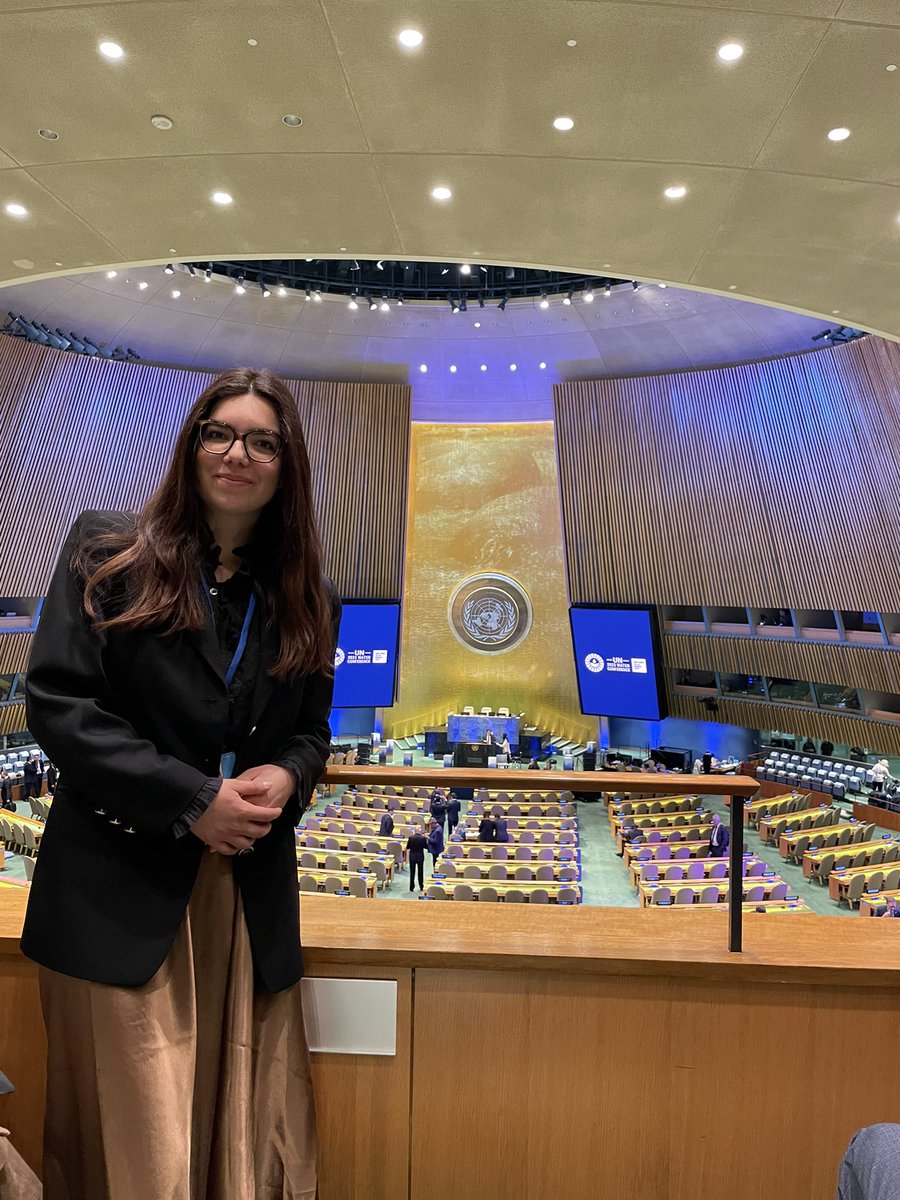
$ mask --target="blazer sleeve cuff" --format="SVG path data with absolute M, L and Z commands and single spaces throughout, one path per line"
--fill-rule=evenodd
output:
M 189 832 L 191 827 L 199 817 L 203 815 L 217 795 L 223 781 L 222 777 L 208 778 L 202 786 L 188 807 L 174 824 L 172 828 L 175 838 L 180 838 Z

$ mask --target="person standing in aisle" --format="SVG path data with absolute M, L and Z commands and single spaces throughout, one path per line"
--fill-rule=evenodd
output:
M 448 840 L 453 834 L 455 829 L 459 823 L 460 815 L 460 802 L 453 792 L 451 792 L 448 799 L 446 808 L 447 824 L 447 834 Z
M 26 689 L 28 726 L 61 772 L 30 891 L 21 948 L 37 963 L 48 1046 L 44 1163 L 44 1200 L 244 1200 L 265 1195 L 310 1200 L 316 1195 L 316 1137 L 300 992 L 301 956 L 294 828 L 326 763 L 340 599 L 322 573 L 309 461 L 296 403 L 283 381 L 271 372 L 235 369 L 217 377 L 188 410 L 162 481 L 138 514 L 85 511 L 73 525 L 50 585 L 32 650 Z M 155 451 L 153 419 L 138 414 L 109 451 L 144 474 Z
M 442 826 L 435 820 L 433 822 L 427 839 L 428 849 L 432 857 L 432 870 L 436 870 L 438 860 L 444 849 L 444 839 Z
M 418 876 L 418 888 L 421 893 L 424 886 L 424 862 L 425 852 L 428 847 L 428 842 L 420 825 L 415 825 L 413 834 L 408 838 L 406 848 L 409 867 L 409 890 L 413 892 L 416 878 Z

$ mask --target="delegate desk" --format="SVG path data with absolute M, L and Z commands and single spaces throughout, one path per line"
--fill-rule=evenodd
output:
M 491 814 L 517 817 L 573 817 L 577 814 L 574 804 L 562 804 L 557 801 L 546 801 L 538 802 L 490 799 L 486 801 L 474 800 L 468 805 L 467 812 L 474 815 L 482 815 L 486 810 Z
M 444 856 L 458 861 L 508 861 L 571 862 L 579 860 L 580 852 L 576 844 L 540 843 L 500 843 L 460 842 L 452 839 L 446 844 Z
M 750 914 L 762 909 L 767 913 L 784 913 L 803 912 L 808 914 L 814 912 L 803 898 L 799 898 L 792 900 L 767 900 L 743 902 L 741 906 L 744 915 Z M 699 909 L 717 909 L 724 912 L 728 910 L 722 901 L 712 903 L 695 901 L 691 905 L 685 904 L 677 904 L 654 906 L 657 910 L 688 911 Z
M 843 900 L 849 901 L 849 891 L 852 879 L 857 876 L 862 876 L 864 881 L 864 893 L 870 891 L 869 882 L 876 874 L 880 873 L 882 886 L 891 872 L 900 873 L 900 864 L 878 864 L 856 867 L 835 869 L 828 875 L 828 889 L 830 898 L 839 903 Z M 894 885 L 891 881 L 887 890 L 891 890 Z M 875 888 L 880 891 L 880 886 Z
M 636 860 L 664 862 L 686 860 L 697 857 L 708 857 L 709 838 L 697 841 L 680 841 L 673 846 L 667 843 L 628 843 L 624 845 L 622 855 L 628 867 Z
M 861 897 L 859 904 L 859 912 L 861 916 L 876 916 L 881 915 L 879 911 L 885 904 L 886 897 L 892 896 L 900 900 L 900 889 L 882 891 L 874 896 L 867 896 Z M 891 924 L 894 920 L 892 917 L 886 924 Z
M 810 830 L 797 830 L 790 834 L 786 832 L 781 834 L 778 844 L 778 851 L 782 858 L 787 859 L 789 855 L 793 853 L 797 842 L 799 838 L 810 836 Z M 840 834 L 846 829 L 853 831 L 862 827 L 858 824 L 840 823 L 835 825 L 818 827 L 816 831 L 819 835 L 834 833 Z M 848 852 L 852 851 L 853 843 L 847 843 L 845 848 Z M 829 848 L 836 852 L 839 848 L 836 846 Z
M 616 837 L 625 824 L 633 825 L 640 830 L 649 829 L 675 828 L 686 829 L 709 824 L 710 814 L 707 810 L 673 810 L 666 814 L 632 815 L 613 815 L 609 820 L 611 836 Z
M 373 836 L 380 836 L 380 823 L 364 822 L 357 820 L 340 820 L 333 818 L 307 818 L 305 828 L 310 831 L 326 836 L 344 833 L 354 837 L 363 837 L 367 840 Z M 406 838 L 424 823 L 419 821 L 414 824 L 409 822 L 400 822 L 395 819 L 393 838 Z
M 729 880 L 717 880 L 704 879 L 700 880 L 663 881 L 638 884 L 639 903 L 641 907 L 651 907 L 653 894 L 663 886 L 671 891 L 671 901 L 674 907 L 677 892 L 685 888 L 692 888 L 696 894 L 693 903 L 697 903 L 697 892 L 713 887 L 718 890 L 720 904 L 728 897 Z M 754 903 L 746 899 L 748 890 L 755 888 L 763 888 L 765 899 L 774 888 L 781 886 L 789 887 L 783 879 L 776 875 L 747 878 L 742 879 L 742 899 L 748 903 Z
M 337 833 L 324 833 L 320 831 L 309 831 L 302 827 L 296 831 L 296 844 L 298 848 L 323 849 L 327 852 L 342 851 L 385 854 L 393 857 L 399 869 L 405 859 L 405 849 L 403 841 L 394 836 L 386 837 L 367 835 L 362 839 L 357 834 Z M 335 844 L 329 847 L 322 846 L 325 838 Z
M 497 894 L 498 900 L 505 901 L 509 892 L 520 892 L 527 902 L 533 892 L 542 891 L 546 892 L 550 902 L 565 905 L 567 901 L 559 901 L 559 892 L 568 891 L 575 893 L 576 899 L 572 903 L 579 906 L 582 902 L 582 888 L 577 882 L 555 883 L 551 881 L 530 882 L 522 881 L 505 882 L 498 880 L 482 880 L 457 878 L 436 881 L 428 886 L 442 886 L 447 894 L 446 899 L 455 899 L 454 891 L 457 886 L 467 886 L 472 889 L 476 900 L 480 899 L 481 892 L 485 889 L 493 889 Z M 424 893 L 419 899 L 430 899 Z
M 382 816 L 389 812 L 393 819 L 424 820 L 430 817 L 430 810 L 427 803 L 408 799 L 395 808 L 382 810 L 355 804 L 334 802 L 327 804 L 321 815 L 326 818 L 337 819 L 356 819 L 373 820 L 377 818 L 379 822 Z
M 316 882 L 317 890 L 324 892 L 326 880 L 331 879 L 339 880 L 345 892 L 351 878 L 360 878 L 364 880 L 366 886 L 367 898 L 375 898 L 378 881 L 375 875 L 369 872 L 329 870 L 324 870 L 316 868 L 303 868 L 298 866 L 298 882 L 306 877 L 312 878 Z
M 671 846 L 683 840 L 688 842 L 687 833 L 695 842 L 705 838 L 705 844 L 708 850 L 709 844 L 709 838 L 712 827 L 711 823 L 697 825 L 654 827 L 641 829 L 641 846 L 645 846 L 663 843 Z M 623 839 L 621 829 L 616 835 L 616 853 L 622 856 L 626 844 Z
M 661 862 L 649 862 L 635 858 L 629 862 L 629 876 L 632 888 L 636 888 L 644 877 L 644 868 L 649 865 L 657 867 L 660 875 L 655 882 L 667 883 L 672 882 L 664 877 L 666 871 L 673 866 L 688 866 L 699 862 L 703 867 L 703 875 L 693 880 L 684 878 L 673 882 L 688 883 L 695 882 L 701 884 L 710 877 L 711 871 L 724 865 L 725 871 L 721 878 L 728 879 L 729 859 L 727 855 L 723 857 L 696 857 L 686 861 L 668 860 Z M 747 873 L 750 867 L 765 861 L 752 854 L 744 854 L 743 859 L 743 876 L 747 878 Z
M 353 872 L 353 868 L 348 865 L 350 858 L 358 859 L 367 870 L 375 863 L 380 863 L 384 868 L 386 885 L 393 881 L 396 860 L 394 856 L 383 852 L 347 851 L 297 845 L 296 852 L 299 873 L 314 869 L 329 870 L 326 863 L 329 858 L 336 857 L 341 863 L 340 869 Z M 311 856 L 314 861 L 305 865 L 301 860 L 305 857 Z
M 493 882 L 497 880 L 540 882 L 536 874 L 539 869 L 551 874 L 550 882 L 577 882 L 580 878 L 580 868 L 574 863 L 534 860 L 526 862 L 514 859 L 506 860 L 462 860 L 441 858 L 439 868 L 434 870 L 433 877 L 436 881 L 444 878 L 459 882 L 468 882 L 473 879 L 481 879 Z
M 883 839 L 827 847 L 821 846 L 815 849 L 807 849 L 804 853 L 802 861 L 803 875 L 809 878 L 813 876 L 813 868 L 816 867 L 816 874 L 823 858 L 827 855 L 835 855 L 835 866 L 839 858 L 847 858 L 851 860 L 846 866 L 856 865 L 854 861 L 859 855 L 863 855 L 860 866 L 868 865 L 873 853 L 879 849 L 884 850 L 896 842 L 887 836 Z
M 704 798 L 696 795 L 683 795 L 648 800 L 616 799 L 610 800 L 607 805 L 608 815 L 611 820 L 614 815 L 626 815 L 641 816 L 667 814 L 671 811 L 681 812 L 699 809 L 703 806 Z
M 521 718 L 514 716 L 509 717 L 454 714 L 449 714 L 447 722 L 447 739 L 450 744 L 459 743 L 483 743 L 488 730 L 492 730 L 498 753 L 504 734 L 508 737 L 511 749 L 515 750 L 518 746 L 520 739 Z

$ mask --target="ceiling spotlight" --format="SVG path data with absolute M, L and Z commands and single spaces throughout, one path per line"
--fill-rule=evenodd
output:
M 481 326 L 481 322 L 480 321 L 476 321 L 475 323 L 474 321 L 474 328 L 478 330 Z
M 554 128 L 560 131 L 570 131 L 574 126 L 574 121 L 571 117 L 561 116 L 554 119 L 553 124 Z
M 604 297 L 611 297 L 611 284 L 607 283 L 604 289 Z
M 478 305 L 481 310 L 485 307 L 485 299 L 483 293 L 478 293 Z
M 138 283 L 139 290 L 146 290 L 149 286 L 146 281 L 142 281 Z
M 827 136 L 830 141 L 837 142 L 841 142 L 849 138 L 851 132 L 848 128 L 842 127 L 831 129 Z
M 376 263 L 376 267 L 379 271 L 383 271 L 384 268 L 383 264 L 383 260 L 378 260 Z
M 510 297 L 507 293 L 498 305 L 498 309 L 502 312 L 505 312 L 506 307 Z
M 427 364 L 422 363 L 424 364 L 420 364 L 419 369 L 420 373 L 427 373 Z
M 449 273 L 449 267 L 443 267 L 441 271 L 441 276 L 444 276 Z
M 383 312 L 388 312 L 390 307 L 387 297 L 383 297 L 382 301 L 380 305 L 380 310 Z
M 738 60 L 743 56 L 744 50 L 743 46 L 738 43 L 726 43 L 719 47 L 717 54 L 720 60 L 724 62 L 733 62 Z
M 348 304 L 348 308 L 354 311 L 358 310 L 359 306 L 357 299 L 356 293 L 352 293 L 350 297 Z
M 451 312 L 455 314 L 459 313 L 460 309 L 460 304 L 459 300 L 454 298 L 450 298 L 449 302 L 451 307 Z
M 161 114 L 156 114 L 150 117 L 150 122 L 153 127 L 160 131 L 168 131 L 172 129 L 174 125 L 172 119 L 165 115 Z
M 460 273 L 464 275 L 470 275 L 471 271 L 471 268 L 469 264 L 460 264 Z
M 110 60 L 118 60 L 124 56 L 124 50 L 119 44 L 109 41 L 104 41 L 99 44 L 98 48 L 100 53 Z
M 397 297 L 397 305 L 402 307 L 404 304 L 404 300 L 402 295 L 401 295 Z
M 451 364 L 449 368 L 450 372 L 452 373 L 456 373 L 457 371 L 457 367 L 455 364 Z
M 480 366 L 480 371 L 485 372 L 487 371 L 487 365 L 483 363 Z
M 360 265 L 358 261 L 354 259 L 352 263 L 349 268 L 350 271 L 360 271 Z
M 106 272 L 106 277 L 109 281 L 117 276 L 117 271 L 111 270 Z
M 168 275 L 174 275 L 174 268 L 171 264 L 167 264 L 164 269 L 164 272 Z
M 683 198 L 686 194 L 687 190 L 686 186 L 678 185 L 666 188 L 664 193 L 667 198 L 672 199 L 678 199 Z
M 28 215 L 28 211 L 23 205 L 13 202 L 5 204 L 5 212 L 11 216 L 20 218 Z
M 661 289 L 666 289 L 668 285 L 666 283 L 662 282 L 657 285 Z
M 242 283 L 238 282 L 235 286 L 234 292 L 238 295 L 245 295 L 246 289 Z
M 549 301 L 545 290 L 541 294 L 540 308 L 545 309 L 549 308 Z
M 233 198 L 229 193 L 222 191 L 217 191 L 212 194 L 211 198 L 213 202 L 219 205 L 224 206 L 231 204 L 233 202 Z
M 512 363 L 509 366 L 509 370 L 514 373 L 517 369 L 517 365 L 516 363 Z
M 213 272 L 212 264 L 210 262 L 204 272 L 204 278 L 205 282 L 209 283 L 211 281 Z
M 260 289 L 261 294 L 263 298 L 268 298 L 271 296 L 271 292 L 268 287 L 263 281 L 261 275 L 258 279 L 258 285 Z
M 59 133 L 50 129 L 43 128 L 38 131 L 40 137 L 45 140 L 52 141 L 59 140 Z
M 547 366 L 546 362 L 543 361 L 539 363 L 539 369 L 544 370 Z
M 370 296 L 367 298 L 370 311 L 375 311 L 378 306 L 377 302 Z
M 589 303 L 593 302 L 594 298 L 594 294 L 592 286 L 589 285 L 586 289 L 584 293 L 583 298 L 585 302 Z
M 314 293 L 313 296 L 314 301 L 318 303 L 322 301 L 322 295 L 320 289 L 317 288 Z
M 308 301 L 311 299 L 311 289 L 308 285 L 305 288 L 305 300 Z
M 632 282 L 632 287 L 633 291 L 637 291 L 639 287 L 639 285 L 638 281 L 634 280 Z
M 568 293 L 564 296 L 562 301 L 564 305 L 569 306 L 572 304 L 573 291 L 571 288 Z
M 420 47 L 424 40 L 424 35 L 419 31 L 411 28 L 402 30 L 397 36 L 397 40 L 404 48 L 413 49 Z
M 191 278 L 195 277 L 196 273 L 195 269 L 192 265 L 188 264 L 186 268 L 188 273 Z
M 302 125 L 302 118 L 295 114 L 287 114 L 282 117 L 283 124 L 292 128 L 296 128 Z
M 181 290 L 175 289 L 171 292 L 172 298 L 176 299 L 181 296 Z
M 482 264 L 479 268 L 481 272 L 482 272 L 486 274 L 488 273 L 488 268 L 483 265 Z
M 438 186 L 432 189 L 431 195 L 435 200 L 442 201 L 446 201 L 452 198 L 452 192 L 450 188 L 445 186 Z

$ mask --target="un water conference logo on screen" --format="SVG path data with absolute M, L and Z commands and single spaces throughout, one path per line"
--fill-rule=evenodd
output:
M 334 664 L 335 669 L 341 666 L 345 660 L 345 654 L 344 650 L 337 646 L 335 653 Z
M 584 662 L 586 668 L 593 673 L 598 673 L 604 671 L 604 660 L 601 655 L 594 653 L 590 653 L 586 655 Z
M 522 587 L 509 577 L 492 573 L 483 573 L 466 579 L 455 588 L 448 606 L 448 621 L 455 636 L 464 645 L 475 652 L 492 653 L 508 651 L 521 644 L 530 631 L 532 620 L 532 609 L 530 599 Z

